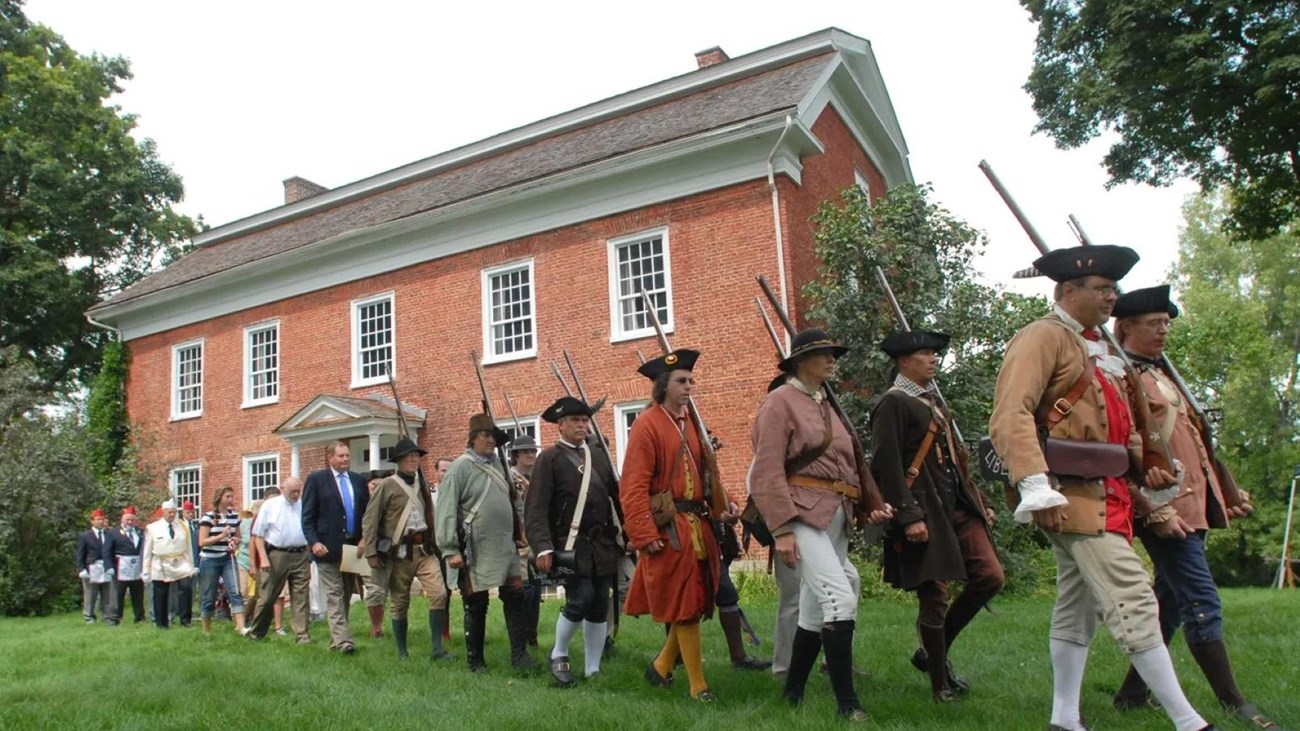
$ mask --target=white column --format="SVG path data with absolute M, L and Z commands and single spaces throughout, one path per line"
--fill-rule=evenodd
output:
M 290 473 L 292 477 L 300 477 L 300 456 L 301 448 L 299 444 L 293 443 L 291 446 L 291 458 Z
M 373 432 L 368 435 L 369 441 L 369 470 L 374 471 L 380 469 L 380 433 Z

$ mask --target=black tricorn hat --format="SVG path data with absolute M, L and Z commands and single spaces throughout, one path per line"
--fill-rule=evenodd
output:
M 479 413 L 470 417 L 468 431 L 470 435 L 480 431 L 487 431 L 492 432 L 498 446 L 503 446 L 510 441 L 510 435 L 495 424 L 490 416 L 485 413 Z
M 1132 268 L 1140 258 L 1137 252 L 1130 247 L 1108 245 L 1080 246 L 1052 251 L 1033 262 L 1033 267 L 1038 273 L 1058 282 L 1065 282 L 1087 276 L 1099 276 L 1115 281 L 1121 280 Z
M 824 350 L 830 350 L 838 359 L 848 352 L 849 348 L 835 343 L 824 330 L 816 328 L 809 328 L 801 331 L 794 337 L 789 354 L 779 362 L 778 367 L 781 371 L 788 373 L 794 373 L 795 362 L 799 357 L 815 351 Z
M 409 439 L 404 438 L 399 440 L 393 449 L 391 456 L 391 461 L 395 463 L 410 453 L 417 452 L 423 457 L 427 455 L 427 451 L 419 447 L 416 443 Z
M 570 416 L 592 416 L 592 410 L 587 404 L 577 398 L 566 396 L 558 399 L 541 414 L 542 418 L 549 423 L 558 423 L 562 418 Z
M 683 370 L 692 371 L 696 362 L 700 356 L 700 352 L 688 349 L 679 349 L 657 358 L 648 360 L 638 368 L 638 373 L 652 380 L 664 373 L 676 370 Z
M 520 434 L 510 443 L 508 451 L 512 453 L 519 451 L 537 451 L 538 447 L 534 439 L 530 436 L 526 434 Z
M 896 333 L 884 339 L 879 347 L 892 358 L 898 358 L 922 350 L 943 351 L 949 344 L 950 336 L 944 333 L 922 330 L 914 330 Z
M 1113 309 L 1112 314 L 1116 319 L 1128 318 L 1150 313 L 1167 313 L 1171 319 L 1178 317 L 1180 313 L 1179 309 L 1170 299 L 1170 285 L 1162 285 L 1154 287 L 1139 289 L 1128 292 L 1119 297 Z

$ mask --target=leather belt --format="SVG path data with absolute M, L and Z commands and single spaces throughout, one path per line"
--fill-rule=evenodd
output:
M 677 512 L 689 514 L 693 514 L 706 517 L 708 516 L 708 507 L 703 501 L 683 500 L 674 500 L 674 507 Z
M 857 487 L 841 480 L 832 480 L 817 478 L 805 475 L 795 475 L 786 479 L 789 484 L 807 488 L 834 492 L 851 499 L 858 499 L 859 491 Z
M 293 553 L 297 553 L 305 551 L 307 547 L 306 546 L 288 547 L 282 547 L 268 544 L 267 547 L 268 551 L 273 551 Z

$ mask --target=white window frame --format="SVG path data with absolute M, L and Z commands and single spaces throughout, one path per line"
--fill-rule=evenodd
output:
M 205 338 L 200 338 L 172 345 L 171 356 L 170 386 L 171 394 L 171 420 L 175 421 L 201 417 L 203 413 L 203 397 L 204 371 L 206 367 Z M 181 412 L 180 385 L 180 366 L 179 355 L 182 350 L 186 350 L 197 346 L 199 350 L 199 359 L 200 363 L 198 385 L 198 409 L 193 411 Z
M 370 296 L 352 301 L 350 305 L 351 337 L 351 388 L 358 388 L 386 383 L 388 379 L 387 373 L 367 378 L 362 378 L 361 347 L 361 329 L 360 314 L 362 308 L 385 300 L 389 302 L 390 316 L 390 361 L 389 366 L 394 372 L 396 368 L 396 345 L 397 341 L 396 324 L 396 309 L 395 292 L 389 292 Z
M 507 362 L 536 357 L 538 336 L 536 298 L 536 283 L 534 259 L 530 258 L 526 260 L 518 261 L 483 269 L 481 273 L 481 312 L 483 353 L 482 362 L 488 364 Z M 519 270 L 528 270 L 529 302 L 532 347 L 522 350 L 504 354 L 496 354 L 493 345 L 492 299 L 491 282 L 492 277 L 512 272 Z
M 660 322 L 666 334 L 673 332 L 675 319 L 674 315 L 672 273 L 669 234 L 667 226 L 607 240 L 610 317 L 610 342 L 614 343 L 654 336 L 655 332 L 652 324 L 637 330 L 624 331 L 622 327 L 622 314 L 620 308 L 620 298 L 618 260 L 618 250 L 625 246 L 657 238 L 662 240 L 667 317 L 665 322 Z
M 627 426 L 627 415 L 635 411 L 638 415 L 648 409 L 651 404 L 649 400 L 642 400 L 614 405 L 615 427 L 615 434 L 618 466 L 621 474 L 623 467 L 624 457 L 627 450 L 628 440 L 631 428 Z
M 279 488 L 280 484 L 280 473 L 281 465 L 279 452 L 270 452 L 244 456 L 242 460 L 243 488 L 243 505 L 248 506 L 254 499 L 252 493 L 253 489 L 252 480 L 252 463 L 275 460 L 275 480 L 274 487 Z
M 178 511 L 182 509 L 183 501 L 191 498 L 179 495 L 178 473 L 183 472 L 194 471 L 198 474 L 197 490 L 192 499 L 198 513 L 197 507 L 202 504 L 203 472 L 201 463 L 193 463 L 172 467 L 169 472 L 169 491 Z
M 868 181 L 864 175 L 855 166 L 854 171 L 854 176 L 855 184 L 862 190 L 866 197 L 868 204 L 872 202 L 873 198 Z
M 281 383 L 280 379 L 282 356 L 279 319 L 245 327 L 243 333 L 243 402 L 240 408 L 248 408 L 262 405 L 278 403 Z M 263 371 L 263 373 L 275 372 L 275 395 L 254 399 L 253 370 L 253 353 L 251 340 L 254 335 L 273 330 L 275 334 L 275 366 L 273 370 Z
M 522 430 L 532 429 L 533 438 L 537 441 L 539 451 L 541 448 L 541 421 L 540 416 L 532 416 L 530 417 L 522 417 L 517 421 Z M 515 422 L 513 418 L 505 417 L 498 415 L 497 422 L 497 426 L 504 430 L 513 434 L 514 430 Z

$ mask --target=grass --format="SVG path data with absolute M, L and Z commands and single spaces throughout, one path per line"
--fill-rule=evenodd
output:
M 313 645 L 299 648 L 289 635 L 254 645 L 236 636 L 228 623 L 218 623 L 210 640 L 196 628 L 162 632 L 149 625 L 85 626 L 77 614 L 0 622 L 0 729 L 245 729 L 426 729 L 451 725 L 458 729 L 772 729 L 835 728 L 833 703 L 826 679 L 813 677 L 804 707 L 790 710 L 779 698 L 779 683 L 768 674 L 732 671 L 717 622 L 704 624 L 706 676 L 721 700 L 708 706 L 687 700 L 684 672 L 672 690 L 651 689 L 642 679 L 643 667 L 662 641 L 662 630 L 646 619 L 624 619 L 619 644 L 601 676 L 569 692 L 552 688 L 544 671 L 521 675 L 510 670 L 499 604 L 492 602 L 487 675 L 473 677 L 465 670 L 462 640 L 453 643 L 457 662 L 437 665 L 426 659 L 429 638 L 421 600 L 415 600 L 410 662 L 397 663 L 390 638 L 369 640 L 363 610 L 355 606 L 352 616 L 360 652 L 349 658 L 329 652 L 326 625 L 312 625 Z M 973 623 L 953 653 L 954 664 L 975 687 L 966 701 L 937 707 L 928 700 L 928 682 L 906 662 L 915 646 L 913 603 L 865 600 L 860 610 L 855 657 L 872 675 L 857 687 L 878 729 L 1044 729 L 1050 712 L 1051 674 L 1046 645 L 1050 598 L 1000 600 Z M 1297 698 L 1300 606 L 1295 592 L 1224 590 L 1229 644 L 1243 691 L 1275 719 L 1292 728 L 1300 726 L 1300 702 Z M 1084 711 L 1095 729 L 1169 729 L 1161 711 L 1115 713 L 1108 700 L 1126 667 L 1112 640 L 1103 631 L 1094 644 L 1084 691 Z M 1198 710 L 1225 729 L 1245 728 L 1224 716 L 1179 638 L 1172 651 L 1181 680 Z M 774 608 L 771 601 L 754 600 L 745 609 L 766 643 L 755 654 L 768 655 Z M 542 645 L 550 640 L 559 603 L 543 604 Z M 580 667 L 581 641 L 574 641 L 575 667 Z M 540 662 L 548 652 L 545 647 L 533 654 Z

